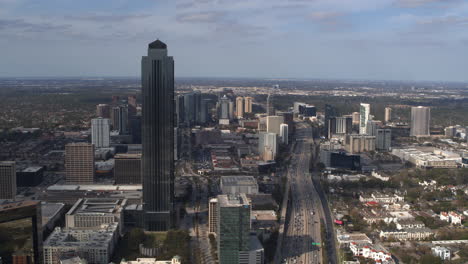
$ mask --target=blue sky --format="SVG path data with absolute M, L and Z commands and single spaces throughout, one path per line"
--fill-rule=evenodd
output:
M 468 81 L 468 1 L 464 0 L 39 0 L 0 0 L 0 77 L 33 76 L 139 76 L 141 56 L 146 53 L 147 44 L 158 37 L 168 45 L 170 55 L 174 56 L 176 65 L 176 77 L 193 77 L 328 78 Z

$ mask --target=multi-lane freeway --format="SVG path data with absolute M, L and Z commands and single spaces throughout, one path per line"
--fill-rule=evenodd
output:
M 320 225 L 322 219 L 327 227 L 327 236 L 332 238 L 333 232 L 329 216 L 324 213 L 329 213 L 326 203 L 322 203 L 322 199 L 326 199 L 319 188 L 320 196 L 316 189 L 309 173 L 309 169 L 311 158 L 311 146 L 315 146 L 312 136 L 312 128 L 306 123 L 298 122 L 296 125 L 296 141 L 291 158 L 292 163 L 288 170 L 288 180 L 290 184 L 290 198 L 284 230 L 284 235 L 281 247 L 281 263 L 293 263 L 312 264 L 324 263 L 322 257 L 323 246 Z M 327 248 L 328 262 L 332 263 L 336 263 L 336 258 L 334 248 Z M 313 158 L 317 158 L 314 152 Z

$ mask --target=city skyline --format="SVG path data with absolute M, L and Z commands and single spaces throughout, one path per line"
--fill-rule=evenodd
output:
M 138 76 L 138 43 L 145 43 L 157 38 L 164 39 L 172 48 L 173 56 L 179 60 L 176 76 L 185 77 L 236 77 L 396 80 L 467 81 L 463 70 L 467 65 L 465 51 L 468 35 L 463 29 L 468 11 L 468 3 L 461 1 L 424 0 L 344 1 L 299 1 L 291 2 L 255 0 L 230 2 L 185 0 L 172 2 L 164 1 L 141 1 L 137 3 L 125 0 L 110 4 L 105 1 L 98 3 L 86 1 L 61 3 L 47 0 L 41 3 L 40 9 L 33 1 L 6 0 L 1 2 L 0 46 L 9 51 L 2 54 L 0 77 L 37 76 Z M 74 64 L 65 64 L 63 57 L 73 59 Z M 35 46 L 28 45 L 34 39 Z M 247 59 L 253 63 L 245 65 Z M 25 60 L 31 57 L 35 60 Z

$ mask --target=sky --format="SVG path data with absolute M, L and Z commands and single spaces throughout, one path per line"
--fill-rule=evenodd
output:
M 139 76 L 141 57 L 147 53 L 147 44 L 156 39 L 160 39 L 168 45 L 168 54 L 174 57 L 177 77 L 242 77 L 265 78 L 422 80 L 437 81 L 468 81 L 468 0 L 39 0 L 0 0 L 0 77 L 127 76 Z

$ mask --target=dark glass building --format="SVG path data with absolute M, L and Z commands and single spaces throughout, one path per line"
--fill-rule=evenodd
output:
M 149 44 L 148 49 L 148 55 L 142 57 L 142 95 L 143 99 L 142 114 L 142 168 L 143 190 L 143 208 L 145 212 L 144 223 L 146 229 L 150 231 L 165 231 L 172 227 L 173 220 L 174 180 L 174 63 L 173 58 L 167 55 L 167 46 L 162 41 L 157 40 Z

